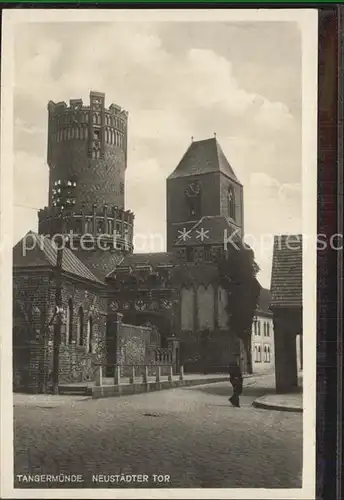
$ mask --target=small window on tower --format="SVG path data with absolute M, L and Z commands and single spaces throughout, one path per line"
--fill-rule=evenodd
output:
M 230 186 L 228 189 L 228 194 L 227 192 L 228 200 L 228 211 L 229 217 L 235 220 L 236 216 L 235 211 L 235 195 L 234 191 L 233 186 Z

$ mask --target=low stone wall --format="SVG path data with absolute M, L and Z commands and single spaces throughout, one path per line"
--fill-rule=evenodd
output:
M 92 396 L 93 399 L 108 397 L 118 397 L 124 395 L 128 395 L 175 388 L 180 387 L 186 387 L 221 382 L 227 379 L 223 377 L 215 377 L 211 379 L 207 378 L 177 380 L 156 382 L 128 384 L 110 386 L 112 385 L 95 386 L 91 388 Z

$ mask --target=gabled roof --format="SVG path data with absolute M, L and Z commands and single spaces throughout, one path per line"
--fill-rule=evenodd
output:
M 271 294 L 270 290 L 263 288 L 261 288 L 258 305 L 257 309 L 257 313 L 271 314 L 270 306 L 271 300 Z
M 231 166 L 227 160 L 216 138 L 213 138 L 204 140 L 192 142 L 173 173 L 167 178 L 170 179 L 195 175 L 209 173 L 220 172 L 240 184 Z
M 150 267 L 154 270 L 160 267 L 169 267 L 175 265 L 175 255 L 171 252 L 158 252 L 154 253 L 141 253 L 133 254 L 126 256 L 118 266 L 112 272 L 107 275 L 107 278 L 111 278 L 117 273 L 122 271 L 125 272 L 131 269 L 143 269 L 146 267 Z
M 182 247 L 187 246 L 220 245 L 224 245 L 225 237 L 228 242 L 228 238 L 237 230 L 237 234 L 233 238 L 234 241 L 242 236 L 239 229 L 231 223 L 230 219 L 222 215 L 216 216 L 204 216 L 189 230 L 185 231 L 185 236 L 181 233 L 174 244 L 175 246 Z M 229 241 L 227 245 L 231 245 Z
M 26 268 L 34 268 L 55 267 L 57 259 L 57 248 L 48 237 L 29 231 L 13 248 L 13 269 Z M 63 252 L 62 271 L 83 279 L 99 284 L 103 284 L 77 257 L 69 248 L 65 248 Z
M 271 288 L 271 307 L 302 307 L 302 235 L 280 235 L 274 237 L 273 260 L 272 265 Z

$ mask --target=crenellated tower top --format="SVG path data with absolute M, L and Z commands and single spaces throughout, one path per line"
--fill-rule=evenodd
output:
M 82 99 L 70 99 L 69 103 L 48 101 L 48 143 L 47 160 L 50 172 L 49 181 L 49 206 L 39 213 L 39 232 L 52 234 L 57 226 L 58 214 L 61 208 L 65 212 L 70 229 L 81 235 L 86 232 L 93 234 L 110 234 L 114 229 L 121 233 L 126 232 L 131 240 L 133 231 L 133 214 L 125 208 L 125 174 L 127 163 L 127 140 L 128 112 L 115 104 L 105 107 L 105 93 L 91 91 L 89 105 L 84 105 Z

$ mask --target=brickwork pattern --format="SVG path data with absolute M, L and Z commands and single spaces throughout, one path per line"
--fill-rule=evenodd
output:
M 52 273 L 27 273 L 23 271 L 14 273 L 14 313 L 13 348 L 14 390 L 26 390 L 30 392 L 41 392 L 47 389 L 51 380 L 54 329 L 53 324 L 48 326 L 54 314 L 55 302 L 55 283 Z M 107 299 L 103 297 L 103 290 L 79 283 L 65 280 L 62 289 L 62 306 L 66 312 L 70 298 L 72 300 L 74 313 L 72 317 L 73 329 L 73 336 L 70 344 L 66 346 L 66 333 L 62 334 L 60 350 L 60 382 L 72 382 L 88 380 L 92 377 L 93 365 L 98 362 L 106 362 L 106 325 Z M 84 338 L 86 338 L 86 332 L 88 315 L 92 314 L 93 326 L 92 353 L 88 353 L 85 346 L 80 346 L 76 344 L 77 314 L 80 306 L 84 310 Z
M 86 142 L 71 140 L 72 141 L 55 144 L 52 154 L 51 161 L 55 168 L 51 168 L 50 173 L 49 204 L 51 205 L 54 182 L 58 180 L 69 179 L 76 175 L 77 183 L 75 190 L 76 203 L 75 210 L 81 209 L 83 204 L 91 211 L 93 204 L 102 205 L 106 204 L 110 206 L 116 205 L 120 208 L 124 208 L 125 203 L 124 194 L 121 190 L 121 183 L 125 183 L 125 153 L 119 146 L 105 146 L 105 153 L 104 158 L 93 159 L 88 156 L 88 147 Z
M 53 314 L 53 304 L 50 300 L 51 276 L 47 273 L 26 273 L 14 272 L 13 277 L 13 390 L 26 390 L 30 392 L 38 392 L 44 389 L 47 379 L 48 353 L 46 356 L 47 325 Z
M 60 378 L 61 382 L 80 382 L 92 379 L 94 372 L 96 363 L 105 363 L 106 359 L 106 329 L 107 299 L 103 296 L 104 290 L 95 291 L 86 286 L 77 285 L 70 282 L 65 282 L 63 286 L 62 295 L 62 300 L 63 308 L 67 310 L 70 298 L 73 305 L 72 326 L 72 337 L 66 345 L 66 332 L 63 336 L 60 349 Z M 83 311 L 83 322 L 84 328 L 83 335 L 86 345 L 78 345 L 77 332 L 78 312 L 81 307 Z M 88 353 L 87 322 L 90 315 L 92 318 L 92 352 Z

